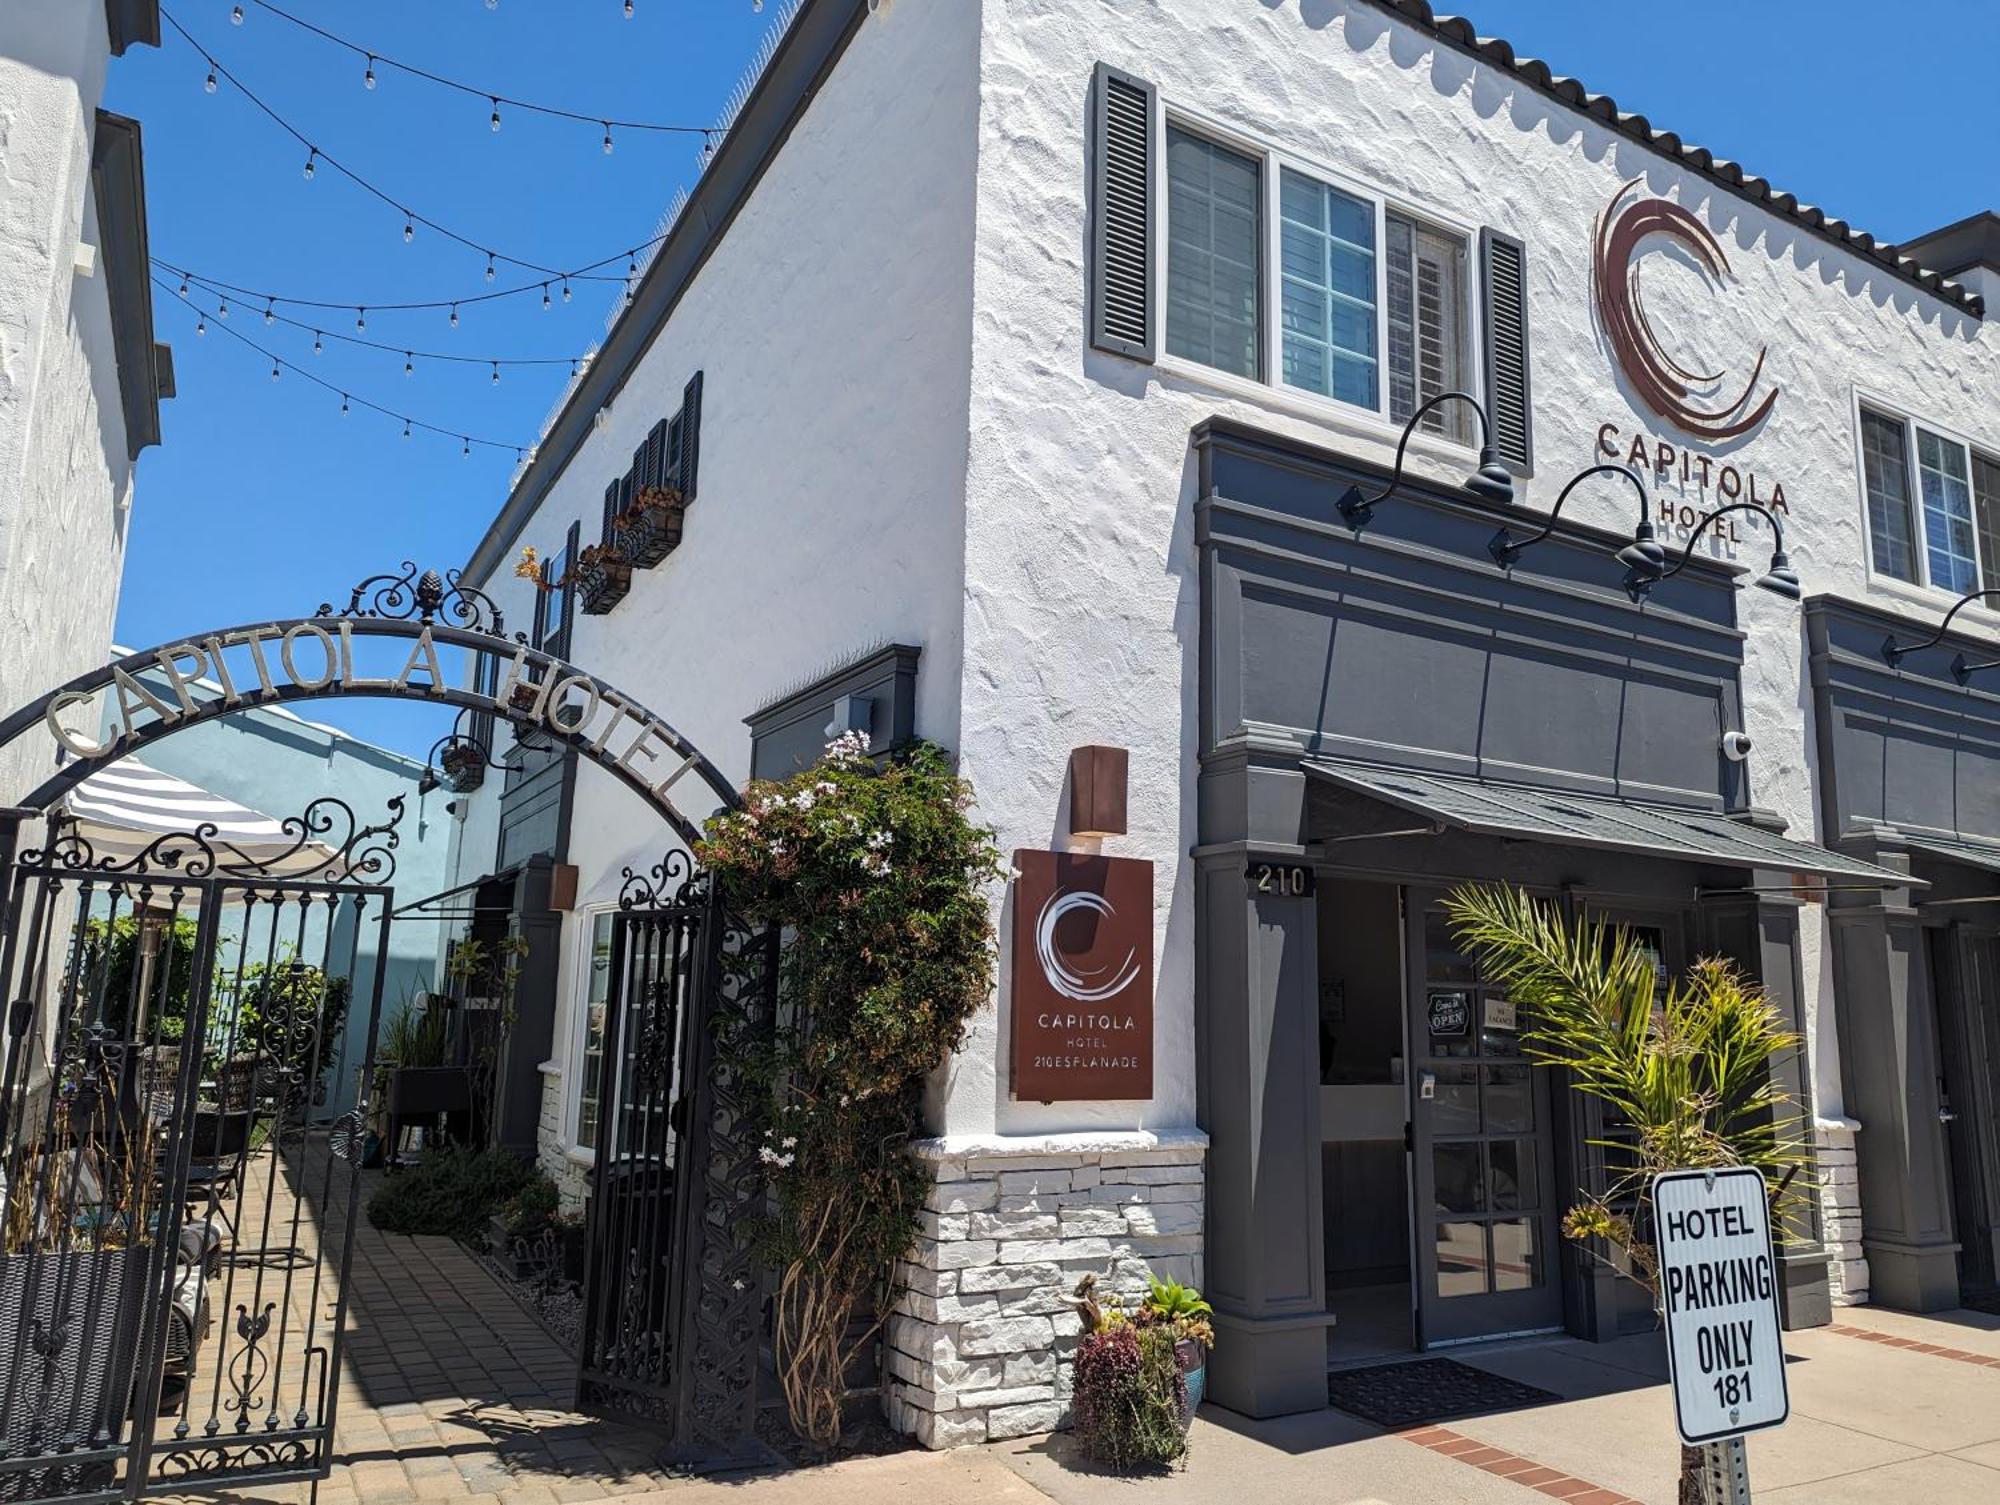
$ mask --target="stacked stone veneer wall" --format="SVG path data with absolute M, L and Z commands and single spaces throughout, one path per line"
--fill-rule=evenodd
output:
M 542 1077 L 543 1090 L 539 1121 L 537 1164 L 556 1184 L 563 1212 L 577 1212 L 582 1209 L 589 1188 L 590 1172 L 588 1167 L 571 1158 L 567 1150 L 567 1134 L 563 1119 L 565 1101 L 564 1078 L 559 1072 L 544 1069 Z
M 1082 1332 L 1081 1318 L 1066 1298 L 1084 1272 L 1096 1272 L 1098 1298 L 1142 1296 L 1149 1273 L 1197 1285 L 1202 1281 L 1205 1134 L 1075 1133 L 1022 1139 L 931 1140 L 917 1147 L 935 1175 L 918 1244 L 899 1272 L 901 1294 L 886 1330 L 891 1423 L 930 1447 L 942 1448 L 1056 1430 L 1068 1423 L 1072 1356 Z
M 1823 1226 L 1823 1241 L 1827 1250 L 1830 1294 L 1834 1305 L 1863 1305 L 1869 1300 L 1869 1269 L 1862 1240 L 1862 1224 L 1855 1139 L 1859 1126 L 1853 1120 L 1821 1118 L 1815 1124 Z

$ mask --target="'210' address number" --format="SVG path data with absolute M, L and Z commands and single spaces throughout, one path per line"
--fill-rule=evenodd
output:
M 1283 897 L 1311 897 L 1315 891 L 1315 869 L 1306 864 L 1253 861 L 1248 866 L 1248 877 L 1254 891 L 1259 894 Z

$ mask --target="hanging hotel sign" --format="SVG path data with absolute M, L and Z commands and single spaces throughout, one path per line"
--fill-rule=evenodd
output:
M 1697 1446 L 1784 1423 L 1789 1410 L 1766 1182 L 1754 1167 L 1736 1167 L 1711 1171 L 1674 1171 L 1654 1178 L 1654 1205 L 1661 1302 L 1664 1314 L 1678 1430 L 1685 1444 Z
M 1011 997 L 1011 1095 L 1029 1101 L 1150 1099 L 1153 1092 L 1153 864 L 1143 860 L 1025 849 L 1016 852 Z
M 1691 528 L 1710 505 L 1754 502 L 1789 516 L 1784 483 L 1732 459 L 1725 462 L 1688 444 L 1725 444 L 1752 435 L 1764 425 L 1779 401 L 1781 389 L 1765 375 L 1767 348 L 1760 346 L 1747 376 L 1736 380 L 1716 362 L 1679 360 L 1665 349 L 1641 299 L 1641 271 L 1653 250 L 1676 252 L 1719 287 L 1734 277 L 1716 236 L 1687 208 L 1664 198 L 1631 195 L 1641 177 L 1623 183 L 1596 221 L 1592 257 L 1592 290 L 1597 320 L 1616 365 L 1641 403 L 1684 438 L 1627 431 L 1614 421 L 1599 424 L 1595 447 L 1599 458 L 1622 463 L 1661 484 L 1697 494 L 1704 506 L 1660 497 L 1658 522 Z

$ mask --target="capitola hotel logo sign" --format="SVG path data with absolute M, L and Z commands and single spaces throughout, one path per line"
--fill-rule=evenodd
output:
M 1642 273 L 1654 253 L 1677 247 L 1718 291 L 1736 280 L 1719 240 L 1695 214 L 1671 200 L 1634 194 L 1641 176 L 1624 182 L 1596 219 L 1592 259 L 1592 288 L 1596 317 L 1617 366 L 1644 407 L 1698 446 L 1731 444 L 1759 431 L 1778 404 L 1782 389 L 1766 375 L 1768 348 L 1760 345 L 1746 375 L 1735 376 L 1716 362 L 1695 360 L 1672 353 L 1650 317 L 1642 293 Z M 1712 493 L 1719 502 L 1755 501 L 1788 513 L 1783 484 L 1764 482 L 1750 467 L 1719 458 L 1663 435 L 1624 434 L 1616 423 L 1599 424 L 1596 449 L 1601 456 L 1622 460 L 1661 483 L 1677 482 L 1682 492 Z M 1663 498 L 1663 519 L 1676 523 L 1678 509 Z

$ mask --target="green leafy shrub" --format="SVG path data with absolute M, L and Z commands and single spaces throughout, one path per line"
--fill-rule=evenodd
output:
M 1185 1455 L 1187 1444 L 1181 1416 L 1186 1399 L 1186 1382 L 1175 1361 L 1173 1327 L 1163 1323 L 1140 1326 L 1115 1318 L 1081 1339 L 1074 1362 L 1073 1430 L 1088 1458 L 1120 1471 L 1167 1467 Z
M 427 1155 L 418 1166 L 386 1177 L 370 1199 L 367 1211 L 372 1226 L 385 1232 L 446 1236 L 472 1243 L 483 1236 L 491 1216 L 523 1191 L 539 1174 L 532 1165 L 505 1151 L 444 1148 Z
M 502 1207 L 501 1216 L 511 1238 L 533 1238 L 556 1223 L 561 1195 L 552 1179 L 537 1168 L 529 1181 Z
M 849 1365 L 873 1343 L 891 1307 L 894 1264 L 914 1244 L 929 1176 L 907 1148 L 919 1128 L 924 1079 L 949 1057 L 992 985 L 991 912 L 987 886 L 1003 875 L 992 833 L 967 818 L 973 795 L 938 747 L 918 742 L 880 767 L 866 755 L 866 738 L 851 733 L 831 743 L 822 762 L 782 782 L 753 783 L 742 808 L 712 819 L 697 854 L 735 909 L 788 935 L 780 969 L 786 1004 L 772 1044 L 741 1062 L 764 1134 L 760 1157 L 772 1195 L 773 1214 L 756 1227 L 760 1255 L 779 1273 L 773 1317 L 777 1369 L 794 1432 L 823 1449 L 838 1444 Z M 874 1320 L 854 1320 L 873 1301 Z
M 155 1032 L 162 1043 L 179 1043 L 185 1036 L 196 940 L 196 921 L 180 915 L 170 921 L 125 914 L 112 919 L 94 918 L 85 920 L 78 962 L 80 975 L 107 1002 L 108 1024 L 115 1033 L 126 1033 L 133 1022 L 122 1017 L 128 1002 L 136 996 L 137 978 L 143 959 L 142 933 L 157 933 L 160 942 L 151 967 L 147 1012 L 151 1020 L 148 1037 Z

